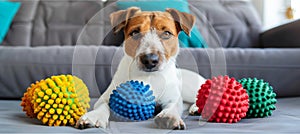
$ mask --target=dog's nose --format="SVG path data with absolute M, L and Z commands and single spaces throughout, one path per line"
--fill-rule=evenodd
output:
M 142 64 L 148 69 L 152 69 L 156 67 L 158 65 L 159 61 L 159 56 L 156 54 L 152 54 L 153 53 L 149 54 L 146 54 L 140 57 L 142 58 L 140 59 Z

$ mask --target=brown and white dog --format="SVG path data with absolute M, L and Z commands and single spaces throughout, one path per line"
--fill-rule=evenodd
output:
M 115 12 L 110 15 L 112 25 L 114 28 L 114 32 L 118 32 L 124 29 L 125 39 L 123 46 L 125 54 L 121 61 L 110 85 L 103 95 L 99 99 L 94 106 L 94 110 L 90 111 L 80 118 L 76 125 L 77 128 L 97 127 L 106 128 L 108 125 L 110 113 L 110 109 L 108 105 L 110 96 L 113 90 L 120 84 L 130 80 L 140 80 L 151 85 L 157 103 L 161 105 L 162 110 L 154 119 L 155 124 L 160 128 L 173 129 L 185 129 L 186 127 L 181 117 L 183 110 L 183 101 L 191 103 L 194 103 L 197 91 L 202 83 L 206 80 L 196 73 L 185 70 L 176 68 L 176 58 L 179 52 L 179 45 L 178 36 L 179 32 L 183 30 L 186 34 L 190 34 L 191 29 L 194 25 L 195 17 L 189 14 L 178 11 L 174 9 L 168 9 L 164 12 L 154 11 L 156 12 L 150 12 L 142 11 L 136 7 L 131 7 L 126 10 L 122 10 Z

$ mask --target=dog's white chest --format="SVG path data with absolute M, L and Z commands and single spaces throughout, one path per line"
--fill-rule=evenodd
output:
M 156 100 L 160 100 L 161 96 L 167 93 L 169 94 L 180 93 L 182 82 L 180 75 L 176 67 L 174 63 L 167 64 L 166 68 L 165 69 L 161 71 L 151 72 L 145 72 L 138 70 L 130 58 L 130 57 L 125 56 L 122 60 L 119 67 L 115 77 L 113 77 L 119 80 L 117 80 L 118 82 L 116 83 L 121 83 L 132 80 L 136 80 L 144 82 L 144 84 L 149 84 L 152 91 L 153 89 L 153 93 L 156 99 Z

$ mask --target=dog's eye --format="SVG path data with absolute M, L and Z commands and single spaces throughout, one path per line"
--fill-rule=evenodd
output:
M 172 33 L 168 31 L 164 31 L 161 36 L 161 38 L 166 40 L 171 38 L 173 35 Z
M 140 38 L 141 37 L 141 33 L 137 30 L 135 30 L 131 32 L 130 35 L 132 38 L 136 40 Z
M 137 30 L 135 30 L 131 32 L 130 35 L 131 36 L 135 36 L 139 34 L 140 32 Z

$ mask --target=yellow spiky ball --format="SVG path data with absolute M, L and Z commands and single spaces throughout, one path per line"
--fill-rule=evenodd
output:
M 85 114 L 90 107 L 89 102 L 90 101 L 88 89 L 82 80 L 75 76 L 69 75 L 61 75 L 57 76 L 53 76 L 44 80 L 38 81 L 34 84 L 27 88 L 27 91 L 22 99 L 21 105 L 28 116 L 32 118 L 36 118 L 42 121 L 42 123 L 51 126 L 62 126 L 69 125 L 74 126 L 77 120 L 84 114 Z

